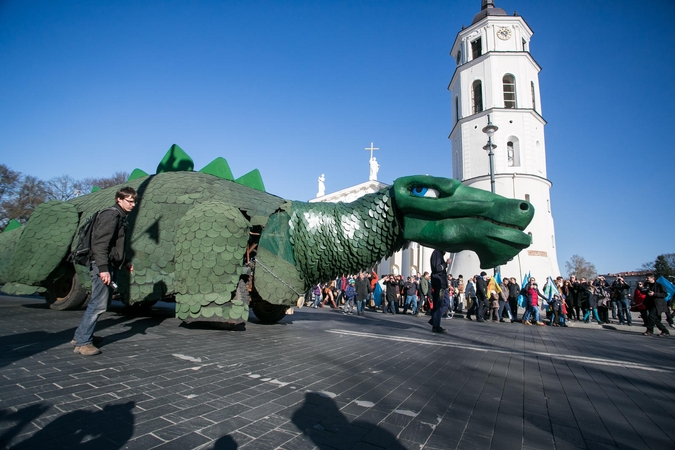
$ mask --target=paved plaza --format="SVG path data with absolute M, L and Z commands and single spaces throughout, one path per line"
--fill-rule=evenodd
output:
M 73 353 L 69 343 L 83 311 L 51 312 L 41 298 L 0 297 L 0 448 L 76 449 L 429 449 L 671 449 L 675 448 L 675 338 L 643 337 L 639 327 L 595 326 L 556 328 L 504 323 L 481 324 L 458 318 L 443 321 L 448 334 L 432 334 L 426 318 L 368 312 L 365 317 L 344 315 L 336 310 L 301 308 L 277 325 L 262 325 L 252 318 L 243 332 L 196 325 L 187 326 L 174 318 L 170 305 L 160 305 L 146 314 L 126 315 L 118 302 L 100 318 L 96 333 L 103 338 L 101 356 L 84 357 Z

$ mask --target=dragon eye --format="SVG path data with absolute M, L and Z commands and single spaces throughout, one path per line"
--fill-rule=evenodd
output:
M 413 196 L 420 197 L 439 198 L 439 191 L 435 189 L 426 187 L 416 186 L 411 189 L 411 193 Z

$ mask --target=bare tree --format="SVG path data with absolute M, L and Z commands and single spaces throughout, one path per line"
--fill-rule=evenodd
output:
M 57 200 L 66 201 L 77 196 L 79 191 L 77 187 L 77 182 L 68 175 L 61 175 L 63 176 L 56 177 L 49 180 L 45 183 L 46 195 L 48 200 Z
M 15 192 L 18 187 L 21 174 L 22 173 L 13 171 L 3 164 L 0 164 L 0 201 L 5 200 L 6 196 L 11 196 Z
M 32 213 L 37 206 L 47 200 L 47 194 L 44 182 L 32 176 L 22 176 L 19 185 L 14 194 L 4 199 L 0 203 L 0 225 L 3 229 L 11 219 L 16 219 L 22 223 L 26 223 Z
M 597 275 L 597 271 L 594 265 L 586 260 L 582 257 L 576 254 L 571 257 L 569 261 L 565 262 L 565 266 L 568 277 L 571 275 L 575 275 L 579 279 L 583 277 L 587 279 L 593 278 Z
M 113 186 L 124 184 L 130 175 L 126 172 L 115 172 L 111 177 L 95 178 L 87 178 L 80 181 L 76 184 L 76 188 L 80 191 L 82 195 L 90 193 L 93 187 L 97 187 L 102 189 Z

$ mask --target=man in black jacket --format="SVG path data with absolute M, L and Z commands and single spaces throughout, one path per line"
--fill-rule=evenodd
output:
M 357 308 L 357 315 L 364 315 L 365 307 L 365 302 L 368 297 L 369 292 L 371 291 L 370 286 L 370 280 L 366 278 L 363 272 L 360 272 L 355 282 L 356 297 L 355 297 Z
M 122 267 L 124 260 L 126 221 L 127 214 L 134 209 L 138 195 L 132 187 L 123 187 L 116 192 L 116 203 L 113 207 L 100 211 L 94 223 L 91 234 L 91 243 L 92 255 L 90 259 L 90 272 L 92 280 L 92 289 L 90 299 L 80 324 L 75 332 L 73 342 L 75 346 L 74 352 L 86 356 L 99 354 L 100 350 L 93 345 L 93 334 L 96 322 L 99 316 L 106 311 L 113 291 L 111 286 L 114 276 L 114 271 Z M 129 270 L 133 271 L 133 267 L 129 266 Z
M 667 306 L 665 300 L 666 294 L 664 288 L 660 284 L 655 282 L 655 277 L 652 273 L 646 276 L 646 281 L 640 291 L 647 296 L 643 303 L 648 311 L 647 326 L 647 331 L 643 334 L 647 336 L 653 335 L 654 325 L 661 331 L 660 336 L 665 337 L 669 336 L 668 330 L 661 322 L 661 314 L 666 311 Z
M 440 326 L 441 318 L 447 311 L 450 305 L 450 300 L 448 290 L 447 267 L 450 261 L 444 260 L 444 252 L 435 249 L 430 259 L 431 271 L 431 281 L 433 302 L 432 309 L 432 318 L 428 321 L 432 326 L 432 331 L 442 333 L 447 331 Z
M 476 280 L 476 298 L 477 296 L 476 321 L 479 322 L 484 322 L 484 317 L 486 310 L 488 300 L 487 291 L 487 286 L 488 280 L 485 278 L 488 278 L 486 272 L 482 271 L 479 276 Z
M 632 325 L 632 318 L 630 308 L 630 299 L 628 298 L 630 287 L 622 277 L 618 276 L 611 286 L 613 292 L 613 296 L 617 302 L 619 323 L 621 325 Z

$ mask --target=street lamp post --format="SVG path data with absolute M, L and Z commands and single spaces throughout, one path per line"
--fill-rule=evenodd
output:
M 483 133 L 487 134 L 488 138 L 488 143 L 482 148 L 488 152 L 490 169 L 490 176 L 491 192 L 495 194 L 494 160 L 493 159 L 494 155 L 493 150 L 498 146 L 492 143 L 492 137 L 499 128 L 490 121 L 490 116 L 488 113 L 488 122 L 487 126 L 482 129 Z
M 488 138 L 488 143 L 482 148 L 488 152 L 489 160 L 489 164 L 491 192 L 494 194 L 495 192 L 495 185 L 494 162 L 494 154 L 493 150 L 498 146 L 492 143 L 492 137 L 499 128 L 490 121 L 490 114 L 487 115 L 488 121 L 487 126 L 482 129 L 483 133 L 487 134 Z M 500 272 L 500 266 L 495 266 L 494 271 L 495 275 Z

